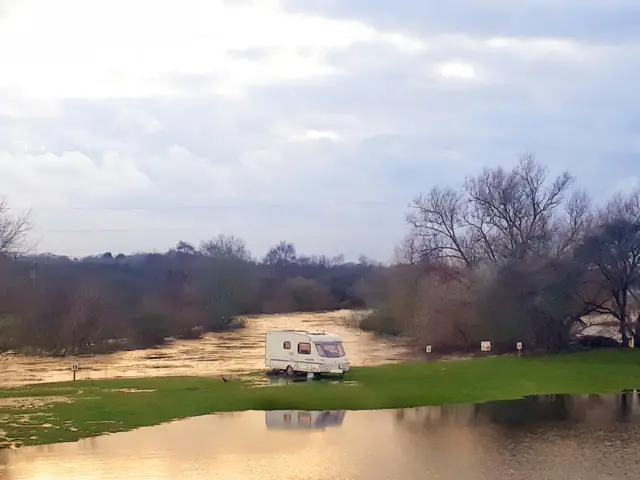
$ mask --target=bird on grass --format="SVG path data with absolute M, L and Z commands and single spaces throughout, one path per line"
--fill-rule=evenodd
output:
M 221 377 L 223 381 L 223 382 L 228 383 L 229 381 L 225 376 L 221 376 Z

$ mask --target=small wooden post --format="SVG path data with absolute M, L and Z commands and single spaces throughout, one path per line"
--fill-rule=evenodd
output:
M 72 366 L 73 378 L 74 383 L 76 380 L 76 374 L 79 368 L 78 364 L 73 364 Z
M 517 342 L 516 347 L 518 351 L 518 356 L 521 356 L 521 351 L 522 353 L 523 346 L 522 342 Z

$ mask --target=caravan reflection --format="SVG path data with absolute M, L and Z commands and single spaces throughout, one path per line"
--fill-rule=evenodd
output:
M 281 410 L 279 411 L 265 411 L 265 418 L 267 429 L 324 429 L 328 427 L 338 427 L 342 425 L 346 412 L 345 410 L 335 411 L 321 411 Z

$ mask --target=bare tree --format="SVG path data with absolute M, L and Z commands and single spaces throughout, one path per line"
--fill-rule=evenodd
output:
M 598 218 L 601 223 L 604 223 L 618 218 L 622 218 L 631 221 L 640 221 L 640 189 L 639 189 L 627 194 L 616 194 L 598 213 Z
M 463 215 L 466 207 L 466 201 L 462 192 L 458 192 L 450 188 L 442 189 L 435 187 L 426 196 L 422 195 L 415 199 L 411 205 L 413 212 L 408 215 L 407 220 L 416 239 L 412 240 L 414 246 L 420 244 L 420 257 L 433 257 L 462 263 L 469 267 L 474 265 L 475 259 L 471 250 L 470 237 L 466 228 Z
M 5 198 L 0 198 L 0 253 L 4 253 L 13 256 L 25 253 L 28 249 L 28 235 L 32 228 L 31 217 L 31 212 L 16 215 L 12 213 Z
M 189 243 L 183 241 L 179 241 L 175 248 L 175 251 L 179 253 L 184 254 L 193 255 L 197 253 L 197 251 L 195 247 Z
M 263 262 L 268 265 L 283 266 L 297 262 L 297 256 L 295 246 L 291 243 L 284 241 L 281 242 L 271 248 L 265 256 Z
M 605 206 L 597 211 L 594 221 L 600 225 L 615 222 L 621 218 L 633 223 L 640 223 L 640 187 L 630 192 L 616 194 Z M 631 321 L 628 326 L 631 330 L 636 331 L 635 336 L 635 342 L 640 346 L 640 341 L 638 329 L 640 325 L 640 285 L 632 284 L 629 290 L 629 317 L 634 310 L 636 318 L 632 325 Z M 601 292 L 600 296 L 606 298 L 606 293 Z
M 200 248 L 200 252 L 206 255 L 214 257 L 236 259 L 245 261 L 249 261 L 251 259 L 251 255 L 248 249 L 245 241 L 240 238 L 233 235 L 225 235 L 221 234 L 214 238 L 201 244 Z
M 404 238 L 402 243 L 394 249 L 393 257 L 392 260 L 394 264 L 405 264 L 414 265 L 420 262 L 421 258 L 420 238 L 415 235 L 409 234 Z
M 574 263 L 569 255 L 592 228 L 593 216 L 590 198 L 582 191 L 569 196 L 574 177 L 565 172 L 555 177 L 531 155 L 526 155 L 513 169 L 487 168 L 477 176 L 467 178 L 460 189 L 437 187 L 413 201 L 408 219 L 410 233 L 396 253 L 396 262 L 414 268 L 401 289 L 418 298 L 412 311 L 401 312 L 411 321 L 399 323 L 410 326 L 416 336 L 432 342 L 461 347 L 489 334 L 511 346 L 513 338 L 527 338 L 530 344 L 545 348 L 556 348 L 567 343 L 571 329 L 583 311 L 589 311 L 574 294 L 574 289 L 581 288 L 583 267 Z M 433 272 L 447 272 L 447 277 L 438 276 Z M 504 334 L 502 340 L 495 335 L 496 330 Z M 510 310 L 506 315 L 501 309 L 508 306 Z
M 579 191 L 574 193 L 566 203 L 564 215 L 556 217 L 552 230 L 552 244 L 551 253 L 557 257 L 570 253 L 593 229 L 595 217 L 592 206 L 591 200 L 585 191 Z
M 628 346 L 629 320 L 629 310 L 633 291 L 640 285 L 640 222 L 633 222 L 622 217 L 602 226 L 599 231 L 587 237 L 576 253 L 577 259 L 583 262 L 593 275 L 590 281 L 597 286 L 597 297 L 603 297 L 604 301 L 596 303 L 590 302 L 593 310 L 599 313 L 613 315 L 619 322 L 619 330 L 624 346 Z M 640 341 L 640 333 L 636 327 L 635 339 Z
M 408 218 L 412 234 L 418 238 L 422 255 L 460 263 L 469 268 L 474 268 L 485 262 L 494 263 L 511 258 L 522 260 L 531 254 L 543 254 L 549 251 L 552 244 L 554 228 L 559 209 L 564 203 L 567 192 L 574 179 L 567 173 L 561 174 L 552 181 L 548 182 L 548 170 L 529 155 L 522 157 L 518 165 L 509 172 L 502 168 L 486 169 L 480 175 L 467 179 L 462 190 L 434 188 L 425 196 L 418 197 L 411 205 L 412 211 Z
M 565 196 L 573 181 L 572 177 L 565 172 L 548 184 L 548 170 L 531 156 L 524 156 L 514 171 L 506 172 L 501 168 L 494 170 L 487 170 L 481 175 L 466 182 L 466 189 L 472 204 L 478 207 L 471 210 L 470 225 L 477 235 L 484 241 L 494 254 L 502 258 L 516 258 L 521 260 L 530 253 L 545 253 L 551 240 L 551 229 L 557 210 L 563 203 Z M 485 228 L 478 228 L 477 224 L 483 225 Z

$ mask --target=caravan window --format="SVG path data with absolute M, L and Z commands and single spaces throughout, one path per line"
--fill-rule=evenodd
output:
M 289 349 L 291 348 L 291 343 L 289 341 L 285 341 L 283 344 L 283 348 L 288 350 Z
M 322 357 L 329 358 L 336 358 L 343 357 L 345 354 L 344 349 L 341 343 L 325 343 L 323 344 L 318 344 L 317 347 L 318 354 Z
M 301 354 L 311 354 L 311 344 L 309 343 L 298 343 L 298 353 Z

